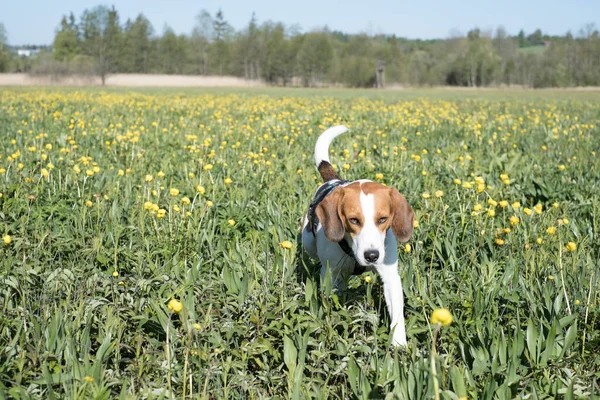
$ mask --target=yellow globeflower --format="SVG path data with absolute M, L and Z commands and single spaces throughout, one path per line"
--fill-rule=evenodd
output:
M 548 228 L 547 231 L 548 234 L 553 235 L 556 233 L 556 228 L 553 226 L 552 226 Z
M 86 175 L 90 177 L 92 177 L 94 175 L 94 171 L 89 169 L 86 170 Z
M 91 207 L 93 206 L 93 202 L 90 200 L 86 200 L 85 204 L 87 207 Z
M 175 313 L 179 313 L 181 312 L 183 308 L 183 304 L 179 301 L 176 299 L 174 298 L 170 300 L 168 304 L 168 309 L 174 311 Z
M 291 249 L 292 245 L 292 243 L 290 241 L 286 240 L 280 243 L 279 242 L 279 246 L 284 249 Z
M 502 208 L 503 208 L 507 207 L 509 203 L 507 202 L 509 201 L 503 200 L 499 202 L 499 206 Z
M 440 190 L 437 190 L 434 194 L 436 198 L 440 198 L 441 197 L 444 195 L 444 192 Z
M 210 200 L 206 201 L 206 205 L 209 209 L 210 208 L 214 206 L 214 203 L 211 201 Z
M 537 238 L 536 241 L 536 243 L 541 245 L 543 243 L 543 239 L 541 238 Z
M 495 241 L 496 244 L 500 246 L 504 245 L 504 243 L 505 243 L 503 239 L 497 238 Z
M 512 208 L 517 209 L 518 209 L 522 206 L 521 205 L 519 202 L 515 202 L 511 204 Z
M 532 210 L 528 208 L 524 208 L 523 211 L 526 215 L 532 215 Z
M 404 252 L 407 253 L 411 252 L 412 248 L 410 244 L 408 243 L 404 245 Z
M 125 171 L 121 169 L 119 169 L 118 172 L 118 176 L 123 176 L 125 175 Z
M 205 188 L 203 186 L 199 185 L 196 188 L 196 190 L 200 195 L 204 195 L 205 193 Z
M 169 191 L 171 196 L 176 197 L 174 196 L 178 196 L 180 192 L 179 193 L 179 189 L 173 188 L 172 187 Z
M 230 226 L 234 226 L 236 225 L 236 221 L 234 219 L 230 219 L 227 221 Z
M 47 169 L 43 168 L 41 171 L 41 173 L 44 178 L 48 178 L 49 176 L 49 171 Z
M 185 205 L 189 205 L 191 202 L 189 198 L 187 197 L 183 197 L 181 200 L 181 202 Z
M 489 209 L 487 213 L 488 216 L 490 217 L 494 217 L 496 214 L 494 209 Z
M 213 169 L 213 165 L 211 164 L 207 164 L 202 168 L 206 171 L 211 171 Z
M 430 322 L 433 324 L 440 324 L 443 326 L 447 326 L 451 324 L 453 320 L 452 316 L 448 309 L 444 308 L 440 308 L 433 311 L 431 317 Z
M 423 193 L 421 196 L 423 197 L 421 198 L 428 199 L 431 197 L 429 193 L 427 192 Z
M 515 216 L 511 216 L 509 219 L 509 220 L 511 224 L 511 225 L 516 226 L 520 221 L 520 219 L 519 218 Z
M 377 180 L 382 180 L 384 177 L 385 176 L 381 173 L 377 173 L 375 176 Z
M 2 239 L 5 245 L 9 245 L 12 241 L 12 237 L 11 236 L 7 234 L 8 235 L 4 235 Z
M 232 179 L 228 177 L 224 179 L 224 183 L 227 185 L 231 184 L 232 183 Z
M 151 182 L 153 180 L 153 176 L 148 174 L 148 175 L 145 176 L 145 181 L 147 182 Z
M 568 242 L 566 246 L 568 250 L 568 251 L 573 252 L 577 249 L 577 247 L 576 243 L 572 242 Z
M 456 178 L 453 180 L 454 184 L 459 185 L 463 182 L 460 180 L 461 179 Z

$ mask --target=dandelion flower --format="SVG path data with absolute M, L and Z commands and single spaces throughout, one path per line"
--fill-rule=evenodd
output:
M 451 314 L 448 309 L 444 308 L 440 308 L 433 311 L 431 317 L 430 322 L 433 324 L 440 324 L 443 326 L 447 326 L 451 324 L 453 319 Z
M 183 304 L 179 301 L 176 299 L 174 298 L 170 300 L 168 304 L 168 309 L 174 311 L 175 313 L 179 313 L 181 312 L 183 308 Z
M 286 240 L 280 243 L 279 242 L 279 246 L 284 249 L 291 249 L 292 247 L 292 243 L 290 241 Z

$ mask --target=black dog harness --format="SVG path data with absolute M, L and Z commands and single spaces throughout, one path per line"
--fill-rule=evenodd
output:
M 325 182 L 315 193 L 315 196 L 309 207 L 308 214 L 308 219 L 311 225 L 311 233 L 316 237 L 317 224 L 319 223 L 316 213 L 317 206 L 335 189 L 340 186 L 350 182 L 350 181 L 336 179 Z M 345 239 L 342 239 L 338 244 L 345 253 L 354 260 L 354 267 L 352 275 L 359 275 L 365 272 L 366 268 L 358 263 L 354 254 Z

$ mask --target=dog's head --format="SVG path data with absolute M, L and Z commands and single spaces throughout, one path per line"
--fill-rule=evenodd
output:
M 344 240 L 347 232 L 352 240 L 351 247 L 358 262 L 363 266 L 383 264 L 385 251 L 385 241 L 387 230 L 391 229 L 396 239 L 400 242 L 409 240 L 413 231 L 414 212 L 404 197 L 394 188 L 384 186 L 378 183 L 357 181 L 346 186 L 338 187 L 321 202 L 316 210 L 316 214 L 323 227 L 326 238 L 334 243 Z

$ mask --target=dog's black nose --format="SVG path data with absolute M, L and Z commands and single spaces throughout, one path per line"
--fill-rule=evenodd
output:
M 364 252 L 364 256 L 365 260 L 372 263 L 377 261 L 379 257 L 379 251 L 377 250 L 368 250 Z

